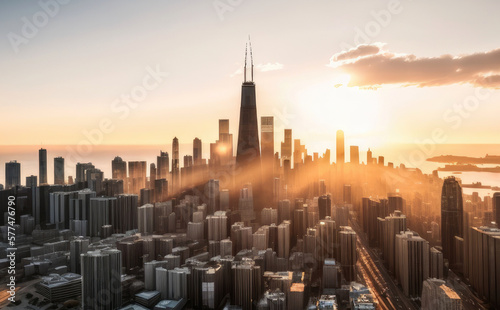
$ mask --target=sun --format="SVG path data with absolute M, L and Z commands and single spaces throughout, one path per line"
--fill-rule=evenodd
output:
M 370 133 L 376 130 L 379 123 L 379 102 L 376 90 L 364 90 L 357 87 L 347 87 L 350 76 L 345 74 L 339 76 L 334 79 L 314 84 L 300 93 L 297 99 L 297 103 L 302 115 L 302 121 L 309 124 L 311 131 L 321 131 L 329 133 L 333 136 L 338 129 L 342 130 L 348 135 L 362 136 Z

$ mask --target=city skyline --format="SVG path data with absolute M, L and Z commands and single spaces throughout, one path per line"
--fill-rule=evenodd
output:
M 230 131 L 236 133 L 239 95 L 235 86 L 241 83 L 244 58 L 241 53 L 247 34 L 251 34 L 255 52 L 255 78 L 258 82 L 259 116 L 275 116 L 275 127 L 286 128 L 291 121 L 303 142 L 315 149 L 326 149 L 335 138 L 335 132 L 340 129 L 346 133 L 346 139 L 363 148 L 388 143 L 417 143 L 432 137 L 435 128 L 442 128 L 445 138 L 437 143 L 499 143 L 498 137 L 487 130 L 496 126 L 493 106 L 499 95 L 495 87 L 500 40 L 492 34 L 490 41 L 468 36 L 467 41 L 455 40 L 457 33 L 467 33 L 468 27 L 486 36 L 494 28 L 478 14 L 471 14 L 468 5 L 448 2 L 433 4 L 426 11 L 430 16 L 424 25 L 417 20 L 424 7 L 407 1 L 371 2 L 356 14 L 354 5 L 323 1 L 316 4 L 324 10 L 314 9 L 315 18 L 308 14 L 314 8 L 296 2 L 283 10 L 279 3 L 243 3 L 221 13 L 212 3 L 195 6 L 155 3 L 156 10 L 133 3 L 117 7 L 117 3 L 93 4 L 83 8 L 77 3 L 61 4 L 56 15 L 26 43 L 13 48 L 12 35 L 2 42 L 1 62 L 10 73 L 0 80 L 6 94 L 5 113 L 23 113 L 29 125 L 18 128 L 16 137 L 3 137 L 1 145 L 76 144 L 86 137 L 83 132 L 98 128 L 100 120 L 111 119 L 113 130 L 105 134 L 101 144 L 162 144 L 177 136 L 181 142 L 198 137 L 203 141 L 216 139 L 216 132 L 211 130 L 210 118 L 232 119 Z M 37 3 L 2 4 L 9 10 L 2 10 L 7 34 L 23 35 L 24 15 L 29 20 L 37 12 L 43 10 Z M 128 95 L 152 72 L 160 72 L 158 85 L 129 113 L 111 107 L 123 94 Z M 408 72 L 414 78 L 373 78 L 364 65 L 384 59 L 389 66 L 378 68 L 398 74 L 397 62 L 405 59 L 413 61 Z M 451 68 L 468 72 L 447 80 L 425 68 L 428 62 L 445 72 Z M 297 31 L 303 24 L 293 22 L 301 16 L 315 31 Z M 494 12 L 499 4 L 491 3 L 477 10 Z M 186 128 L 179 120 L 190 118 L 197 125 Z M 447 6 L 456 7 L 455 14 L 439 14 Z M 115 18 L 102 13 L 116 8 Z M 418 126 L 406 126 L 416 119 L 422 119 Z M 90 17 L 97 22 L 94 26 L 85 26 Z M 192 84 L 200 85 L 196 93 L 189 91 Z M 80 8 L 78 20 L 68 19 Z M 154 127 L 159 123 L 166 124 L 161 131 Z M 432 41 L 445 41 L 446 45 L 435 45 Z M 405 30 L 416 38 L 402 36 Z M 75 119 L 73 106 L 81 117 Z M 31 87 L 27 96 L 22 87 Z M 412 29 L 419 24 L 421 33 Z M 180 32 L 161 31 L 174 28 Z M 193 108 L 201 113 L 189 114 Z M 48 109 L 57 109 L 58 113 L 50 113 Z M 461 21 L 467 18 L 472 20 L 466 24 Z M 5 123 L 0 129 L 7 130 Z
M 500 309 L 500 147 L 497 102 L 500 98 L 500 39 L 495 22 L 500 3 L 489 2 L 483 6 L 447 0 L 429 4 L 403 0 L 351 2 L 319 0 L 315 2 L 220 0 L 191 4 L 179 1 L 99 1 L 38 0 L 0 3 L 0 29 L 5 29 L 5 39 L 0 41 L 0 67 L 8 73 L 0 76 L 5 120 L 0 123 L 0 206 L 0 307 L 78 309 L 196 309 L 283 310 Z

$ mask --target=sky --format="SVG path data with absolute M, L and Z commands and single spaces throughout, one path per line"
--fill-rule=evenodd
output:
M 185 1 L 84 1 L 52 0 L 30 1 L 0 1 L 0 87 L 1 99 L 0 145 L 153 144 L 170 143 L 175 135 L 183 144 L 199 136 L 205 143 L 217 140 L 218 119 L 229 119 L 231 131 L 236 139 L 245 46 L 250 35 L 253 51 L 258 116 L 274 116 L 276 146 L 283 140 L 283 128 L 292 128 L 293 135 L 315 152 L 334 147 L 336 130 L 344 130 L 346 140 L 363 148 L 391 143 L 470 143 L 499 144 L 500 58 L 499 19 L 500 1 L 421 1 L 399 0 L 379 1 L 227 0 Z

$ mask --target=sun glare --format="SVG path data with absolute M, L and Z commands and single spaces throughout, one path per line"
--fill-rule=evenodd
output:
M 298 110 L 300 110 L 303 125 L 308 125 L 311 132 L 321 132 L 325 135 L 335 136 L 336 130 L 341 129 L 348 135 L 363 136 L 377 129 L 379 118 L 379 108 L 378 97 L 375 90 L 364 90 L 357 87 L 347 87 L 350 76 L 345 74 L 323 83 L 317 83 L 301 92 L 297 99 Z M 316 130 L 316 128 L 321 128 L 321 130 Z

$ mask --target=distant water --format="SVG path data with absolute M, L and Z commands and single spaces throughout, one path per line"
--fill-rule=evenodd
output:
M 75 166 L 77 162 L 92 162 L 95 166 L 103 171 L 105 177 L 111 177 L 111 161 L 115 156 L 119 156 L 126 161 L 145 160 L 149 164 L 155 162 L 160 150 L 167 151 L 171 160 L 171 143 L 162 145 L 101 145 L 93 146 L 89 149 L 82 148 L 78 151 L 77 146 L 45 145 L 41 147 L 47 149 L 48 169 L 48 182 L 53 183 L 53 158 L 59 156 L 65 157 L 65 178 L 70 175 L 75 177 Z M 386 165 L 391 161 L 395 166 L 402 163 L 409 167 L 419 168 L 425 173 L 431 173 L 443 164 L 424 161 L 429 157 L 441 155 L 457 155 L 479 157 L 487 155 L 500 155 L 500 144 L 443 144 L 423 147 L 412 144 L 389 144 L 371 149 L 374 157 L 384 156 Z M 24 186 L 26 176 L 33 175 L 38 175 L 38 151 L 41 146 L 37 145 L 28 146 L 0 146 L 0 182 L 5 182 L 5 163 L 11 160 L 16 160 L 21 163 L 21 182 Z M 481 182 L 483 185 L 500 186 L 500 173 L 474 172 L 462 172 L 462 174 L 453 174 L 447 171 L 439 172 L 440 177 L 452 175 L 462 179 L 463 183 Z M 192 143 L 184 144 L 180 143 L 180 162 L 182 167 L 184 155 L 192 155 Z M 469 194 L 477 190 L 481 196 L 493 194 L 491 190 L 475 189 L 464 188 L 464 193 Z M 209 158 L 209 143 L 203 143 L 203 158 Z M 360 161 L 366 162 L 366 149 L 360 149 Z M 335 152 L 334 143 L 332 143 L 331 161 L 335 159 Z M 346 162 L 349 157 L 349 148 L 346 144 Z M 274 150 L 279 151 L 277 145 Z

